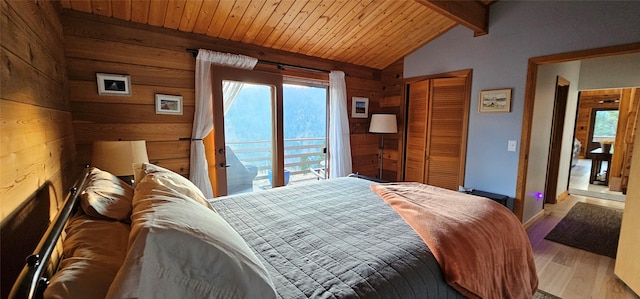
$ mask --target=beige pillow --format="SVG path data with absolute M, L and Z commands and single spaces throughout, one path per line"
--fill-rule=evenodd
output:
M 72 217 L 66 230 L 67 236 L 63 243 L 63 253 L 65 258 L 60 262 L 59 269 L 54 275 L 44 294 L 44 298 L 104 298 L 126 255 L 129 232 L 129 225 L 118 221 L 98 219 L 85 215 Z
M 85 189 L 81 191 L 81 206 L 86 214 L 95 217 L 104 217 L 117 220 L 128 221 L 131 211 L 131 203 L 133 196 L 133 188 L 123 181 L 111 173 L 93 167 L 88 176 Z
M 165 168 L 150 163 L 134 164 L 135 182 L 141 182 L 147 175 L 153 175 L 156 184 L 162 184 L 164 187 L 168 188 L 177 193 L 192 199 L 206 207 L 213 209 L 210 203 L 206 199 L 202 191 L 189 180 L 181 175 Z
M 133 203 L 132 224 L 129 240 L 129 250 L 125 260 L 109 290 L 106 298 L 276 298 L 276 294 L 268 272 L 244 240 L 221 216 L 185 194 L 184 190 L 177 192 L 177 183 L 164 173 L 149 173 L 137 183 Z

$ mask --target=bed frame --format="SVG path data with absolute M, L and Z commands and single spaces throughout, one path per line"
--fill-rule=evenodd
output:
M 62 206 L 49 226 L 32 253 L 26 257 L 25 264 L 14 284 L 8 298 L 42 298 L 45 290 L 48 284 L 51 273 L 47 273 L 47 268 L 52 269 L 57 269 L 57 261 L 52 261 L 51 256 L 70 217 L 77 210 L 79 199 L 79 190 L 83 189 L 89 173 L 89 166 L 86 166 L 81 175 L 70 189 L 66 196 Z M 18 217 L 27 218 L 31 215 L 25 215 L 22 211 L 24 207 L 20 207 L 15 215 L 10 216 L 10 218 L 16 218 Z M 27 200 L 25 206 L 31 202 L 36 200 L 34 195 Z M 49 268 L 51 262 L 56 264 Z M 3 244 L 4 248 L 8 244 Z M 3 230 L 5 226 L 3 222 Z

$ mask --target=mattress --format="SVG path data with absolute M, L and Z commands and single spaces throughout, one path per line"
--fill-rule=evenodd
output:
M 438 265 L 429 248 L 405 221 L 384 201 L 369 189 L 372 182 L 356 178 L 337 178 L 293 185 L 275 189 L 235 195 L 212 200 L 212 205 L 246 241 L 255 252 L 270 274 L 279 297 L 285 298 L 465 298 L 445 282 Z

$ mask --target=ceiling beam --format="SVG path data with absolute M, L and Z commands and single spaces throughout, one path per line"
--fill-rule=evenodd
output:
M 474 31 L 474 36 L 479 36 L 488 34 L 489 6 L 484 4 L 479 1 L 466 1 L 418 0 L 414 0 L 423 5 L 469 28 Z

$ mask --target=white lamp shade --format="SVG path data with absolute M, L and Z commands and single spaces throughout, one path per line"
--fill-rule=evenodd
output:
M 116 176 L 128 176 L 134 174 L 133 167 L 133 163 L 149 163 L 146 148 L 146 143 L 143 139 L 137 141 L 96 141 L 93 143 L 92 160 L 91 165 L 100 169 L 111 173 Z
M 395 114 L 372 114 L 371 122 L 370 125 L 369 132 L 374 133 L 397 133 L 397 122 Z

